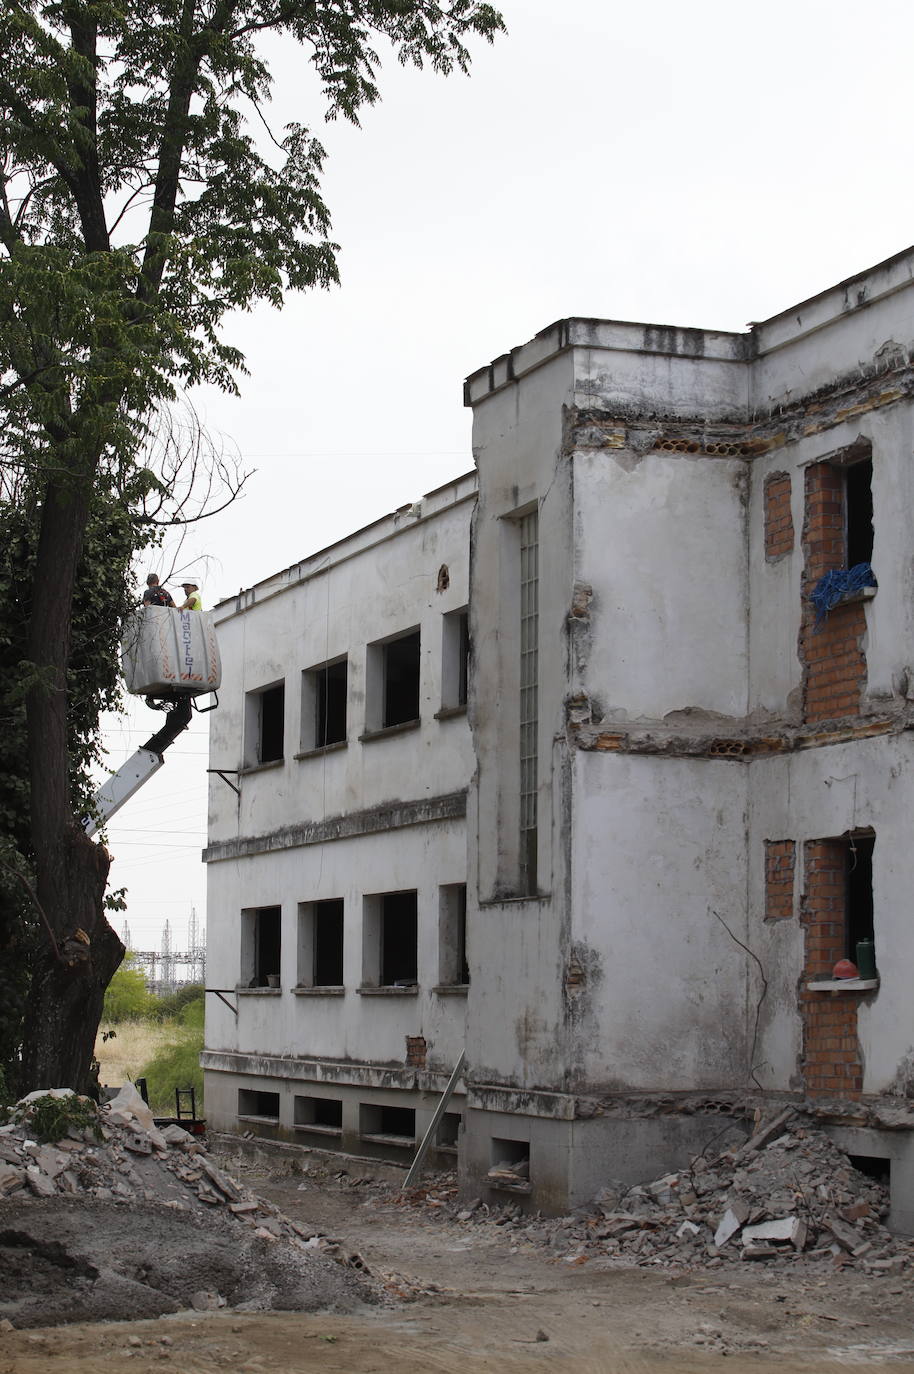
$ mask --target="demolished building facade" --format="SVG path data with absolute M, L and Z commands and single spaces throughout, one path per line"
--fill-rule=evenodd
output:
M 634 1181 L 677 1166 L 728 1124 L 735 1101 L 805 1102 L 851 1154 L 890 1162 L 894 1225 L 914 1232 L 914 1027 L 907 987 L 914 852 L 905 837 L 914 806 L 914 443 L 914 251 L 909 251 L 741 334 L 582 319 L 563 320 L 467 379 L 477 471 L 216 609 L 227 683 L 212 726 L 209 865 L 209 980 L 233 996 L 207 999 L 207 1115 L 216 1126 L 407 1160 L 462 1049 L 468 1065 L 436 1142 L 440 1162 L 456 1154 L 468 1190 L 513 1193 L 548 1211 L 585 1201 L 606 1178 Z M 818 615 L 809 595 L 826 573 L 870 564 L 874 575 Z M 835 963 L 860 954 L 862 977 L 834 980 Z

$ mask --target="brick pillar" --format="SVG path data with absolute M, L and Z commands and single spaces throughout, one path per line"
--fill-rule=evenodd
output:
M 830 978 L 835 963 L 845 956 L 846 926 L 846 876 L 847 846 L 838 840 L 809 841 L 805 847 L 805 892 L 802 903 L 802 920 L 805 930 L 804 976 L 800 996 L 803 1037 L 802 1066 L 806 1091 L 810 1097 L 859 1098 L 862 1090 L 863 1068 L 857 1032 L 857 1011 L 861 996 L 843 992 L 809 992 L 805 985 L 810 978 Z
M 791 476 L 784 472 L 777 472 L 769 475 L 764 482 L 764 520 L 765 554 L 767 561 L 776 561 L 793 551 L 795 539 L 791 508 Z
M 794 907 L 795 842 L 791 840 L 775 841 L 765 840 L 765 920 L 785 919 L 793 917 Z
M 862 695 L 866 682 L 866 661 L 862 646 L 866 625 L 863 603 L 839 604 L 830 611 L 817 633 L 814 629 L 816 613 L 808 599 L 808 592 L 825 572 L 846 566 L 845 516 L 845 484 L 842 470 L 828 463 L 814 464 L 806 470 L 805 499 L 803 605 L 799 650 L 804 673 L 804 720 L 808 723 L 859 715 Z

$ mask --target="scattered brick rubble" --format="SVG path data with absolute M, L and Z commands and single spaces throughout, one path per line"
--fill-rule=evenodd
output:
M 792 1112 L 785 1112 L 743 1145 L 693 1158 L 688 1168 L 637 1186 L 608 1186 L 588 1205 L 561 1219 L 530 1216 L 510 1199 L 458 1203 L 455 1179 L 401 1196 L 402 1200 L 424 1204 L 432 1214 L 470 1226 L 503 1226 L 517 1243 L 545 1247 L 565 1262 L 582 1264 L 595 1259 L 606 1265 L 701 1269 L 748 1261 L 777 1266 L 821 1264 L 854 1268 L 869 1276 L 914 1276 L 914 1240 L 892 1235 L 882 1223 L 889 1210 L 888 1187 L 855 1169 L 846 1155 L 822 1132 Z
M 90 1230 L 73 1245 L 74 1217 L 84 1216 L 86 1226 L 98 1230 L 99 1207 L 109 1203 L 117 1212 L 131 1281 L 143 1267 L 132 1253 L 143 1246 L 155 1252 L 156 1218 L 179 1220 L 233 1250 L 241 1273 L 259 1252 L 276 1256 L 271 1268 L 281 1274 L 272 1287 L 280 1299 L 276 1304 L 259 1294 L 251 1306 L 296 1306 L 299 1292 L 306 1296 L 310 1264 L 324 1305 L 329 1292 L 331 1303 L 374 1299 L 363 1281 L 370 1277 L 361 1256 L 346 1253 L 339 1241 L 284 1216 L 278 1208 L 239 1184 L 214 1162 L 199 1140 L 174 1123 L 159 1131 L 149 1109 L 129 1084 L 96 1113 L 94 1105 L 64 1089 L 50 1090 L 54 1098 L 71 1097 L 89 1110 L 90 1125 L 69 1127 L 63 1137 L 51 1143 L 39 1143 L 29 1128 L 34 1105 L 48 1093 L 33 1093 L 16 1105 L 11 1123 L 0 1127 L 0 1246 L 29 1247 L 37 1258 L 47 1257 L 56 1214 L 69 1246 L 68 1256 L 58 1256 L 60 1264 L 71 1264 L 69 1254 L 98 1263 Z M 166 1289 L 171 1311 L 186 1305 L 202 1310 L 226 1305 L 227 1299 L 215 1291 L 191 1284 L 183 1274 Z M 337 1291 L 326 1275 L 339 1265 L 352 1273 Z M 83 1272 L 98 1274 L 98 1269 L 83 1263 Z M 170 1230 L 161 1226 L 164 1250 Z M 225 1234 L 238 1228 L 234 1244 Z M 0 1294 L 0 1305 L 5 1311 L 7 1294 Z M 104 1315 L 133 1316 L 129 1310 Z M 78 1319 L 68 1315 L 48 1320 Z M 235 1291 L 244 1289 L 243 1276 Z

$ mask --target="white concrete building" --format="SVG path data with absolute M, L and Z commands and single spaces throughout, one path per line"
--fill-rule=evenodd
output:
M 218 608 L 227 689 L 212 726 L 211 767 L 232 771 L 212 780 L 209 864 L 210 980 L 238 1009 L 207 999 L 207 1114 L 214 1125 L 407 1159 L 462 1048 L 469 1062 L 438 1143 L 458 1152 L 467 1189 L 510 1190 L 547 1210 L 586 1200 L 606 1177 L 634 1180 L 680 1164 L 749 1103 L 803 1102 L 854 1153 L 891 1164 L 894 1225 L 914 1232 L 914 1016 L 908 991 L 914 851 L 904 838 L 914 810 L 914 447 L 914 249 L 740 334 L 579 319 L 563 320 L 469 378 L 477 478 L 466 477 Z M 816 628 L 808 593 L 825 572 L 871 563 L 879 583 L 845 596 Z M 862 977 L 833 985 L 833 964 L 860 955 Z

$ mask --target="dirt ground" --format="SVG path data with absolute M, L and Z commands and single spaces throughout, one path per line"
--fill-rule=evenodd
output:
M 693 1274 L 572 1263 L 512 1237 L 510 1229 L 438 1219 L 425 1208 L 393 1204 L 375 1188 L 355 1188 L 347 1175 L 285 1176 L 244 1171 L 244 1181 L 294 1219 L 339 1238 L 345 1251 L 358 1251 L 390 1296 L 389 1302 L 344 1316 L 290 1313 L 186 1312 L 144 1321 L 65 1326 L 0 1333 L 0 1374 L 128 1374 L 172 1368 L 184 1374 L 205 1374 L 219 1369 L 347 1374 L 394 1371 L 398 1374 L 475 1374 L 479 1371 L 603 1374 L 609 1371 L 679 1371 L 784 1369 L 816 1372 L 884 1364 L 914 1374 L 914 1281 L 905 1275 L 873 1278 L 857 1272 L 774 1268 L 745 1263 Z

